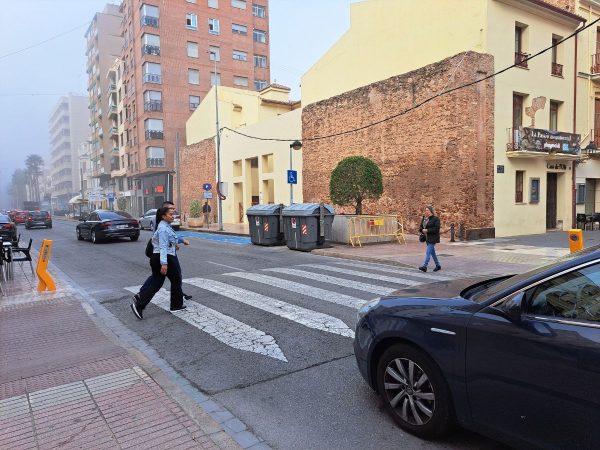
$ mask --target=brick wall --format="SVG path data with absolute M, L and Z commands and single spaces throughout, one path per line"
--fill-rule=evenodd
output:
M 191 201 L 195 199 L 203 203 L 204 201 L 202 195 L 202 184 L 208 182 L 213 185 L 213 192 L 216 192 L 216 166 L 215 143 L 214 138 L 209 138 L 192 145 L 182 147 L 180 150 L 180 167 L 181 181 L 180 185 L 181 193 L 181 208 L 186 217 L 189 215 L 189 209 Z M 177 179 L 175 175 L 174 186 L 177 186 Z M 175 202 L 177 205 L 177 198 Z
M 397 213 L 404 217 L 409 230 L 414 229 L 425 205 L 432 204 L 441 218 L 443 230 L 447 230 L 451 222 L 463 223 L 469 228 L 493 227 L 493 137 L 494 83 L 492 79 L 441 97 L 409 113 L 363 130 L 335 137 L 312 141 L 308 139 L 354 129 L 394 115 L 428 98 L 444 89 L 458 86 L 493 72 L 493 56 L 469 52 L 464 57 L 460 54 L 411 72 L 368 85 L 308 106 L 303 111 L 303 193 L 305 202 L 329 201 L 329 181 L 331 172 L 340 160 L 350 155 L 362 155 L 373 159 L 381 168 L 384 184 L 384 193 L 378 201 L 368 201 L 363 206 L 363 213 Z M 338 208 L 338 212 L 354 213 L 354 207 Z

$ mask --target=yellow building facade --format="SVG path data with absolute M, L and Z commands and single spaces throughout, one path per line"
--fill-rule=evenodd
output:
M 572 33 L 583 22 L 579 16 L 537 0 L 430 0 L 426 2 L 387 0 L 369 0 L 351 5 L 351 28 L 302 78 L 302 102 L 305 106 L 355 88 L 407 72 L 469 50 L 494 55 L 495 72 L 517 63 L 517 65 L 494 78 L 494 224 L 496 236 L 543 233 L 548 229 L 570 229 L 573 209 L 573 161 L 578 160 L 579 139 L 574 128 L 575 39 L 570 40 L 528 61 L 527 57 L 550 46 Z M 457 87 L 449 78 L 447 88 Z
M 219 86 L 217 94 L 218 102 L 219 126 L 222 130 L 220 137 L 221 180 L 224 184 L 223 223 L 239 223 L 247 221 L 245 210 L 256 204 L 283 203 L 287 205 L 290 199 L 290 188 L 287 182 L 287 171 L 290 167 L 290 144 L 301 137 L 301 115 L 300 102 L 289 101 L 289 88 L 277 85 L 272 85 L 258 92 Z M 216 129 L 216 100 L 214 86 L 186 123 L 187 144 L 191 145 L 215 137 Z M 293 169 L 298 171 L 299 178 L 294 186 L 294 203 L 302 202 L 302 150 L 293 150 Z M 250 136 L 268 139 L 282 139 L 282 141 L 254 139 L 246 137 L 231 130 Z M 212 199 L 213 211 L 216 211 L 216 199 Z

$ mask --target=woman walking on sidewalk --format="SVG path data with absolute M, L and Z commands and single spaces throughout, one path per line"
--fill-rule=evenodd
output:
M 178 237 L 170 225 L 173 220 L 173 211 L 167 207 L 163 207 L 158 210 L 158 214 L 161 219 L 152 238 L 154 251 L 150 259 L 152 273 L 138 294 L 134 294 L 131 309 L 138 319 L 143 319 L 143 311 L 147 305 L 164 284 L 165 277 L 169 278 L 171 284 L 170 295 L 170 311 L 186 309 L 183 304 L 182 281 L 181 271 L 176 252 L 179 248 L 178 244 L 190 245 L 188 241 Z
M 435 214 L 434 208 L 431 206 L 427 206 L 424 211 L 424 215 L 422 218 L 419 230 L 425 237 L 426 247 L 426 251 L 424 263 L 419 269 L 419 270 L 426 273 L 430 258 L 433 258 L 435 265 L 434 272 L 439 271 L 441 267 L 435 251 L 435 244 L 440 242 L 440 220 Z

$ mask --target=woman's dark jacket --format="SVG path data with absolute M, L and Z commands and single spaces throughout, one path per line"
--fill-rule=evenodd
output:
M 422 218 L 420 230 L 418 231 L 422 231 L 423 227 L 427 229 L 426 238 L 426 244 L 433 243 L 440 243 L 440 219 L 432 214 L 429 218 L 425 227 L 422 226 L 425 221 L 425 217 Z

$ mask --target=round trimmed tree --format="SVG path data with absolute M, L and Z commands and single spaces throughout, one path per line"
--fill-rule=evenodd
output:
M 376 200 L 380 198 L 383 192 L 383 184 L 381 171 L 375 162 L 368 158 L 361 156 L 351 156 L 341 160 L 331 174 L 330 183 L 330 196 L 333 203 L 341 206 L 350 205 L 354 205 L 356 214 L 362 214 L 362 201 L 370 199 Z

